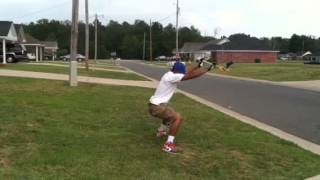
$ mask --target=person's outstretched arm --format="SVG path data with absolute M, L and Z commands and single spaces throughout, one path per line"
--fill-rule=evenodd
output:
M 196 67 L 198 68 L 193 68 L 192 71 L 188 71 L 183 78 L 182 81 L 193 79 L 201 76 L 209 71 L 213 68 L 213 65 L 210 65 L 210 67 L 206 69 L 207 68 L 202 68 Z
M 193 67 L 189 67 L 187 70 L 187 73 L 190 73 L 195 70 L 202 67 L 203 65 L 204 58 L 201 58 L 198 63 L 197 66 Z

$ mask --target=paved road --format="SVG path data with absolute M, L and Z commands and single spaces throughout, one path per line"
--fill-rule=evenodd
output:
M 202 77 L 194 80 L 182 82 L 179 86 L 180 89 L 206 99 L 226 108 L 229 108 L 239 113 L 282 130 L 286 132 L 302 138 L 320 145 L 320 93 L 311 91 L 293 88 L 247 81 L 206 75 Z M 121 64 L 133 70 L 145 75 L 159 80 L 166 69 L 156 67 L 143 64 L 139 62 L 133 62 L 125 61 Z

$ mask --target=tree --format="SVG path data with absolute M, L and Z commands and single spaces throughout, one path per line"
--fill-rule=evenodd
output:
M 99 22 L 98 43 L 98 58 L 108 58 L 111 52 L 117 52 L 117 54 L 124 58 L 134 59 L 142 57 L 143 39 L 144 33 L 149 31 L 150 25 L 142 20 L 137 20 L 132 24 L 126 22 L 120 23 L 111 20 L 107 25 L 104 25 Z M 278 50 L 282 53 L 308 51 L 316 52 L 320 51 L 320 40 L 312 36 L 300 36 L 295 34 L 289 39 L 280 37 L 264 38 L 258 38 L 245 34 L 234 34 L 227 37 L 232 41 L 240 42 L 239 46 L 244 46 L 241 42 L 250 43 L 251 46 L 262 47 L 268 47 L 273 50 Z M 59 55 L 63 55 L 69 53 L 70 45 L 68 40 L 70 37 L 71 21 L 60 21 L 44 19 L 41 19 L 36 22 L 32 22 L 25 26 L 25 31 L 41 41 L 49 40 L 52 41 L 58 41 L 60 50 L 58 52 Z M 158 22 L 154 22 L 152 26 L 153 34 L 153 50 L 154 58 L 161 55 L 172 56 L 172 50 L 175 49 L 175 37 L 176 29 L 171 23 L 165 26 Z M 198 29 L 193 26 L 189 27 L 181 27 L 179 30 L 179 47 L 181 48 L 185 42 L 207 42 L 215 38 L 213 37 L 203 37 Z M 81 54 L 85 54 L 85 24 L 82 22 L 79 23 L 79 45 L 78 49 Z M 94 52 L 94 36 L 90 36 L 90 58 L 93 58 Z M 90 34 L 94 34 L 94 24 L 89 24 Z M 149 39 L 149 33 L 146 33 L 146 39 Z M 149 41 L 146 42 L 146 47 L 149 47 Z M 149 53 L 146 53 L 148 59 Z
M 128 59 L 136 59 L 140 57 L 141 57 L 142 47 L 141 49 L 141 44 L 135 36 L 128 35 L 126 36 L 125 36 L 122 42 L 122 44 L 120 48 L 121 52 L 121 57 Z

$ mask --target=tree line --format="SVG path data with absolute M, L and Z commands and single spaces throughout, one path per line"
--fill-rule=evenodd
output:
M 109 58 L 111 52 L 117 52 L 118 57 L 129 59 L 140 59 L 143 57 L 144 35 L 146 38 L 145 46 L 146 48 L 146 59 L 149 59 L 150 35 L 150 25 L 141 20 L 136 20 L 132 25 L 127 22 L 120 23 L 111 20 L 107 25 L 104 25 L 98 21 L 98 58 L 101 59 Z M 41 19 L 36 22 L 32 22 L 25 25 L 25 32 L 42 41 L 57 41 L 59 45 L 58 55 L 64 55 L 69 53 L 70 49 L 71 21 L 59 21 L 55 20 Z M 257 38 L 269 46 L 269 49 L 278 50 L 282 53 L 302 53 L 307 51 L 316 52 L 320 52 L 320 39 L 313 36 L 300 35 L 294 34 L 289 38 L 276 37 L 268 38 Z M 172 52 L 175 47 L 175 27 L 171 24 L 164 26 L 158 22 L 153 22 L 151 26 L 152 32 L 152 40 L 153 58 L 161 55 L 172 56 Z M 215 38 L 202 36 L 199 30 L 192 26 L 190 27 L 183 27 L 179 29 L 179 47 L 182 47 L 185 42 L 206 42 Z M 84 55 L 85 49 L 85 24 L 82 22 L 79 23 L 79 39 L 78 52 Z M 90 58 L 94 58 L 94 35 L 95 29 L 94 24 L 89 24 L 90 34 Z M 258 39 L 246 34 L 234 34 L 229 37 L 234 37 L 246 39 Z

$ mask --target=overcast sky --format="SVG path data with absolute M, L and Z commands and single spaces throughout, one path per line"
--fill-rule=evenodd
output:
M 289 37 L 294 33 L 320 37 L 320 15 L 319 10 L 320 4 L 320 0 L 180 0 L 181 13 L 180 16 L 181 26 L 189 26 L 193 25 L 200 30 L 203 35 L 213 35 L 216 28 L 220 29 L 218 36 L 226 35 L 227 36 L 234 33 L 244 33 L 259 37 L 267 37 L 278 36 Z M 149 22 L 150 19 L 154 20 L 161 20 L 161 24 L 175 23 L 175 6 L 176 0 L 89 0 L 90 6 L 91 16 L 96 13 L 104 15 L 99 18 L 105 25 L 109 20 L 124 21 L 131 23 L 136 19 L 140 19 Z M 27 23 L 31 21 L 35 21 L 42 18 L 64 20 L 71 19 L 71 8 L 72 0 L 1 0 L 0 5 L 1 9 L 0 14 L 0 20 L 10 20 L 16 23 Z M 80 11 L 80 17 L 84 20 L 84 0 L 80 0 L 81 4 Z

